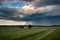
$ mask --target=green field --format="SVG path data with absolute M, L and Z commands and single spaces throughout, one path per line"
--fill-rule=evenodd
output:
M 60 40 L 60 27 L 33 27 L 30 29 L 26 28 L 28 27 L 23 28 L 15 27 L 0 27 L 0 40 Z

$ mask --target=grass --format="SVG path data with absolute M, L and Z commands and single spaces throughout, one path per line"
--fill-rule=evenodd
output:
M 27 27 L 23 28 L 15 27 L 0 27 L 0 40 L 60 40 L 60 27 L 32 27 L 32 29 L 28 29 Z

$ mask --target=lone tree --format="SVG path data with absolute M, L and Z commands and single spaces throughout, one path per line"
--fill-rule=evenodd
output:
M 31 29 L 32 25 L 28 25 L 28 28 Z

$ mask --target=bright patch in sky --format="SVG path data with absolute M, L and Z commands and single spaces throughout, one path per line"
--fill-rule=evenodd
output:
M 21 21 L 19 22 L 14 21 L 10 20 L 1 20 L 0 18 L 0 25 L 26 25 L 26 22 Z
M 35 13 L 36 11 L 35 7 L 34 7 L 31 5 L 24 5 L 22 8 L 23 12 L 31 14 L 31 13 Z

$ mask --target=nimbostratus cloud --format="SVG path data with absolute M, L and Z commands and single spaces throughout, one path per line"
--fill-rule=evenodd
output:
M 39 13 L 49 12 L 52 11 L 58 7 L 57 5 L 47 6 L 41 7 L 37 7 L 30 5 L 25 5 L 21 7 L 20 10 L 19 9 L 18 7 L 18 11 L 20 11 L 23 13 L 28 14 Z
M 16 0 L 0 0 L 0 2 L 1 2 L 10 1 L 8 2 L 14 1 L 18 1 Z
M 58 22 L 60 24 L 59 22 L 60 22 L 59 20 L 60 20 L 59 18 L 56 17 L 56 19 L 55 19 L 55 16 L 59 16 L 60 15 L 60 1 L 59 0 L 32 0 L 32 1 L 24 0 L 22 2 L 25 2 L 23 3 L 24 5 L 20 7 L 20 5 L 16 6 L 16 7 L 13 7 L 12 5 L 10 5 L 11 7 L 8 8 L 8 7 L 7 8 L 2 8 L 2 7 L 0 8 L 0 18 L 2 18 L 2 19 L 9 19 L 9 20 L 14 20 L 14 21 L 24 21 L 29 23 L 29 22 L 32 22 L 32 24 L 51 24 L 51 22 L 53 22 L 53 25 L 55 23 L 56 20 L 58 21 L 56 23 Z M 53 18 L 49 18 L 49 17 L 53 17 Z M 3 2 L 3 0 L 1 2 Z M 8 3 L 12 1 L 10 1 Z M 6 1 L 4 0 L 4 1 Z M 2 15 L 4 15 L 2 16 Z M 53 20 L 55 20 L 53 21 Z M 49 21 L 47 22 L 47 21 Z M 20 2 L 21 2 L 21 1 Z M 6 9 L 6 10 L 5 10 Z M 53 16 L 54 16 L 54 17 Z M 46 18 L 47 17 L 47 18 Z M 58 22 L 59 21 L 59 22 Z
M 51 5 L 58 5 L 59 4 L 60 6 L 60 0 L 0 0 L 0 2 L 5 2 L 6 1 L 10 2 L 15 1 L 23 1 L 28 2 L 26 1 L 31 2 L 32 5 L 36 6 L 40 6 Z
M 60 0 L 35 0 L 31 2 L 33 6 L 37 6 L 37 7 L 49 5 L 60 5 Z

